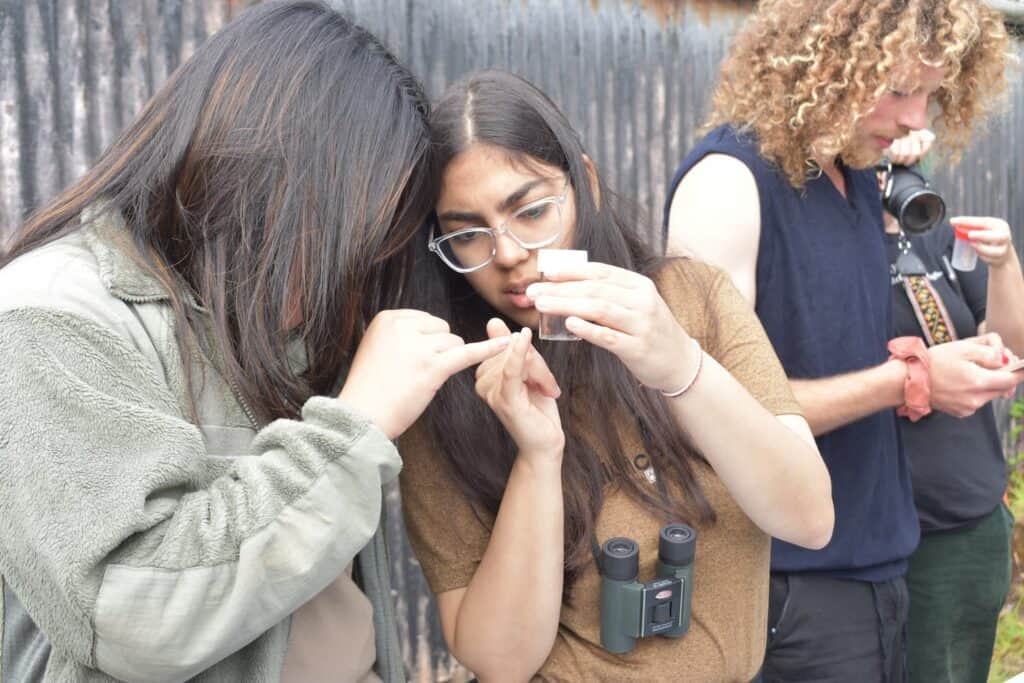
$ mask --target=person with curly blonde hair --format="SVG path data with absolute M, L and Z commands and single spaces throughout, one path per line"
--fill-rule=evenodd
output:
M 907 559 L 919 543 L 919 526 L 911 488 L 910 469 L 898 435 L 897 413 L 917 422 L 935 409 L 961 418 L 1014 388 L 1022 375 L 1001 369 L 1011 354 L 993 333 L 925 348 L 919 337 L 892 338 L 892 301 L 880 195 L 873 168 L 894 140 L 931 125 L 954 156 L 981 122 L 1004 86 L 1009 47 L 1000 16 L 976 0 L 762 0 L 724 63 L 705 136 L 682 163 L 670 188 L 666 219 L 668 250 L 688 250 L 725 269 L 756 311 L 779 356 L 832 477 L 836 522 L 830 544 L 818 551 L 773 540 L 767 651 L 762 674 L 764 681 L 901 681 L 906 679 Z

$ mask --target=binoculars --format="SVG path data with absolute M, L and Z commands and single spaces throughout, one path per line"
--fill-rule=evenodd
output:
M 656 636 L 680 638 L 689 630 L 692 590 L 692 578 L 696 544 L 696 532 L 689 526 L 677 523 L 665 525 L 660 531 L 656 578 L 645 583 L 638 583 L 639 563 L 639 548 L 634 540 L 623 537 L 611 538 L 603 544 L 598 563 L 601 577 L 600 634 L 602 647 L 610 652 L 619 654 L 632 651 L 637 638 Z
M 886 183 L 882 193 L 883 204 L 888 212 L 897 219 L 901 227 L 908 233 L 920 234 L 926 232 L 943 220 L 946 212 L 945 203 L 941 196 L 932 190 L 926 178 L 916 166 L 908 166 L 884 164 L 879 169 L 887 172 Z

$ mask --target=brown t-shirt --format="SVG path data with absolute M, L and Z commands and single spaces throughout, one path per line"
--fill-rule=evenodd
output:
M 650 638 L 638 640 L 634 649 L 625 655 L 612 655 L 600 646 L 599 596 L 601 582 L 595 564 L 586 569 L 571 590 L 571 607 L 562 606 L 557 641 L 537 677 L 545 681 L 749 681 L 758 671 L 765 648 L 769 567 L 769 537 L 750 521 L 709 466 L 699 463 L 695 468 L 697 480 L 718 517 L 715 524 L 698 527 L 690 630 L 682 639 Z M 675 259 L 656 279 L 661 294 L 687 332 L 773 414 L 800 414 L 783 370 L 753 310 L 722 271 L 689 259 Z M 435 594 L 467 586 L 486 550 L 493 519 L 475 513 L 455 485 L 422 428 L 416 426 L 399 444 L 405 463 L 400 479 L 405 519 L 413 549 Z M 617 535 L 636 539 L 640 549 L 640 582 L 654 578 L 658 533 L 666 520 L 613 485 L 608 487 L 596 530 L 600 542 Z M 638 426 L 624 424 L 621 457 L 631 457 L 642 450 Z

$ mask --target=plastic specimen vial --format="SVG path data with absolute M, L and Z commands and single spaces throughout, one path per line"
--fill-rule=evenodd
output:
M 970 229 L 965 228 L 958 226 L 954 226 L 955 241 L 954 244 L 951 263 L 954 269 L 961 271 L 974 271 L 977 261 L 977 253 L 971 245 L 969 239 Z
M 587 251 L 583 250 L 555 249 L 538 249 L 537 266 L 542 281 L 545 280 L 545 273 L 570 266 L 586 263 L 588 259 Z M 541 312 L 539 323 L 539 336 L 541 340 L 568 341 L 578 341 L 578 337 L 567 330 L 565 324 L 565 316 L 548 314 Z

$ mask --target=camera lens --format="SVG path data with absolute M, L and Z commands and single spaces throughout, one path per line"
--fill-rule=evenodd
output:
M 908 232 L 919 234 L 927 231 L 942 221 L 945 216 L 945 205 L 941 196 L 931 190 L 925 178 L 916 167 L 908 167 L 892 165 L 890 177 L 883 195 L 883 202 L 887 211 L 897 218 L 902 228 Z
M 905 200 L 898 217 L 901 225 L 907 231 L 917 233 L 925 232 L 933 227 L 942 220 L 945 214 L 945 208 L 943 200 L 935 193 L 925 190 Z

